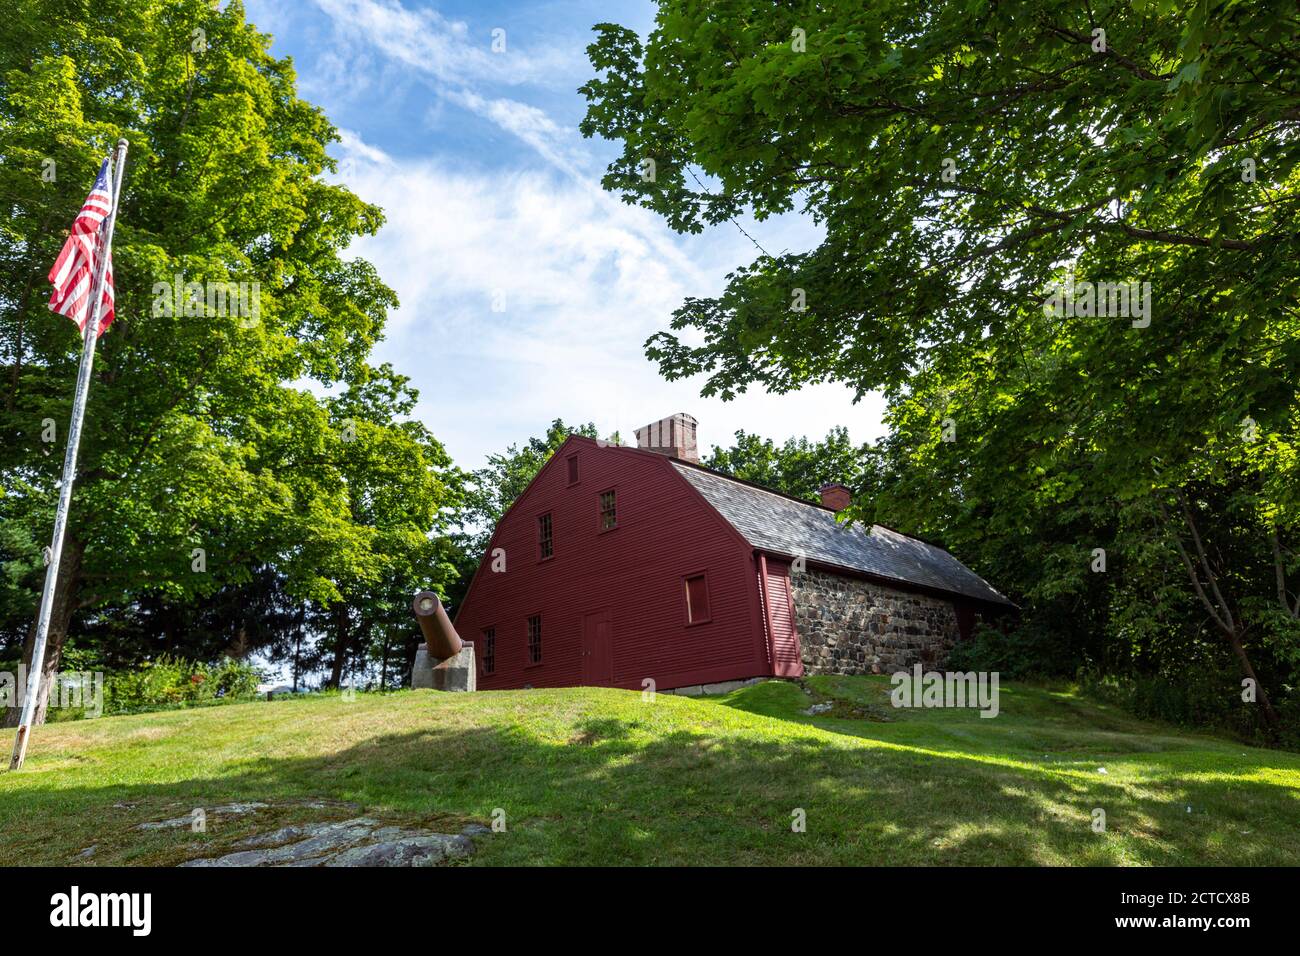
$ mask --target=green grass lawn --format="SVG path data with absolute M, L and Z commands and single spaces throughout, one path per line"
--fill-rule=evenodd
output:
M 999 717 L 985 720 L 975 710 L 896 710 L 889 706 L 887 678 L 810 678 L 815 699 L 791 683 L 767 682 L 721 697 L 696 699 L 594 688 L 448 694 L 426 691 L 357 696 L 351 701 L 332 695 L 56 724 L 37 729 L 24 771 L 0 774 L 0 864 L 172 864 L 219 851 L 273 823 L 353 816 L 359 813 L 448 829 L 504 811 L 506 831 L 482 838 L 474 865 L 533 864 L 1272 864 L 1300 864 L 1300 754 L 1258 749 L 1139 720 L 1064 690 L 1004 684 Z M 140 823 L 252 799 L 274 805 L 253 817 L 210 818 L 207 832 L 136 830 Z M 814 718 L 801 713 L 814 699 L 835 701 L 835 710 Z M 1106 832 L 1092 831 L 1093 808 L 1106 811 Z M 806 812 L 806 832 L 792 832 L 792 812 Z M 13 732 L 0 735 L 7 755 Z

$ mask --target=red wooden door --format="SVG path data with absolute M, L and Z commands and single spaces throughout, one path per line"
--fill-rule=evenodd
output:
M 583 665 L 584 685 L 607 685 L 613 682 L 612 626 L 608 609 L 584 614 L 583 621 Z

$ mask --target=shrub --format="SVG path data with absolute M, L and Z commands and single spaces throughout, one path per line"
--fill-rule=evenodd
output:
M 257 689 L 263 677 L 256 669 L 246 662 L 224 657 L 211 671 L 212 677 L 216 682 L 217 696 L 226 699 L 248 700 L 257 696 Z
M 109 714 L 129 713 L 216 702 L 229 702 L 255 698 L 260 676 L 256 669 L 246 662 L 226 658 L 213 665 L 176 658 L 165 655 L 155 660 L 143 662 L 132 670 L 114 673 L 106 676 L 104 692 L 104 713 Z
M 1256 745 L 1278 745 L 1291 749 L 1300 747 L 1300 734 L 1295 716 L 1300 710 L 1300 701 L 1285 688 L 1276 688 L 1272 703 L 1280 716 L 1283 730 L 1278 738 L 1271 735 L 1258 708 L 1242 704 L 1239 674 L 1234 671 L 1209 668 L 1183 670 L 1173 678 L 1156 674 L 1104 675 L 1090 667 L 1079 672 L 1080 685 L 1091 695 L 1115 704 L 1139 717 L 1162 720 L 1186 728 L 1197 728 L 1223 732 Z
M 952 648 L 946 668 L 955 671 L 996 671 L 1008 679 L 1042 678 L 1072 674 L 1075 668 L 1070 649 L 1060 637 L 1048 630 L 1032 626 L 1022 626 L 1005 633 L 983 624 L 969 640 L 960 641 Z

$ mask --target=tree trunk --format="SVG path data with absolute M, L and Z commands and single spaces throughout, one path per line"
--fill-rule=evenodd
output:
M 1243 674 L 1253 682 L 1259 702 L 1263 711 L 1268 726 L 1275 734 L 1280 728 L 1280 720 L 1273 708 L 1269 697 L 1262 684 L 1258 679 L 1252 664 L 1242 644 L 1239 633 L 1234 632 L 1228 635 L 1234 653 L 1239 661 Z
M 84 553 L 84 544 L 68 536 L 64 542 L 52 606 L 37 704 L 33 717 L 33 725 L 39 725 L 45 722 L 53 680 L 58 672 L 71 618 L 77 609 L 77 596 L 80 589 L 82 560 Z M 24 644 L 23 662 L 25 671 L 29 676 L 35 641 L 36 625 L 33 621 Z M 17 727 L 21 714 L 21 706 L 7 709 L 3 725 L 7 727 Z
M 341 686 L 341 680 L 348 650 L 350 638 L 350 619 L 346 603 L 339 602 L 332 608 L 336 631 L 334 651 L 329 686 L 338 690 Z
M 419 635 L 409 635 L 403 643 L 403 668 L 401 685 L 405 687 L 409 686 L 416 655 L 422 640 Z
M 241 622 L 237 628 L 235 634 L 223 652 L 225 656 L 238 660 L 242 660 L 248 655 L 250 642 L 245 624 Z
M 1280 729 L 1280 721 L 1264 688 L 1258 678 L 1241 639 L 1244 630 L 1239 621 L 1233 614 L 1218 585 L 1218 578 L 1201 538 L 1190 503 L 1185 492 L 1178 490 L 1177 494 L 1182 507 L 1183 516 L 1195 547 L 1197 562 L 1193 561 L 1176 531 L 1172 537 L 1196 593 L 1220 632 L 1225 635 L 1238 661 L 1244 676 L 1252 681 L 1269 730 L 1275 735 Z M 1208 584 L 1209 592 L 1203 584 L 1197 569 L 1198 562 Z M 1159 508 L 1167 523 L 1169 515 L 1161 502 Z M 1282 581 L 1282 599 L 1284 606 L 1286 602 L 1284 581 Z M 1275 558 L 1279 546 L 1274 537 Z

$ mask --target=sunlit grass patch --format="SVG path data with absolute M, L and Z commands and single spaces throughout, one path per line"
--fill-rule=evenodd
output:
M 426 691 L 315 697 L 58 724 L 37 729 L 25 771 L 0 775 L 0 863 L 170 864 L 225 845 L 265 824 L 254 818 L 210 821 L 207 833 L 137 830 L 140 823 L 235 801 L 263 801 L 277 808 L 270 816 L 298 819 L 305 801 L 337 801 L 392 818 L 489 822 L 502 813 L 506 830 L 483 839 L 473 864 L 938 864 L 942 865 L 1293 864 L 1300 861 L 1300 758 L 1139 721 L 1061 688 L 1002 685 L 1000 714 L 989 720 L 973 710 L 891 708 L 887 678 L 813 678 L 806 686 L 773 680 L 710 699 L 595 688 L 444 694 Z M 816 699 L 842 704 L 823 716 L 804 713 Z M 1105 810 L 1105 831 L 1093 829 L 1097 808 Z

